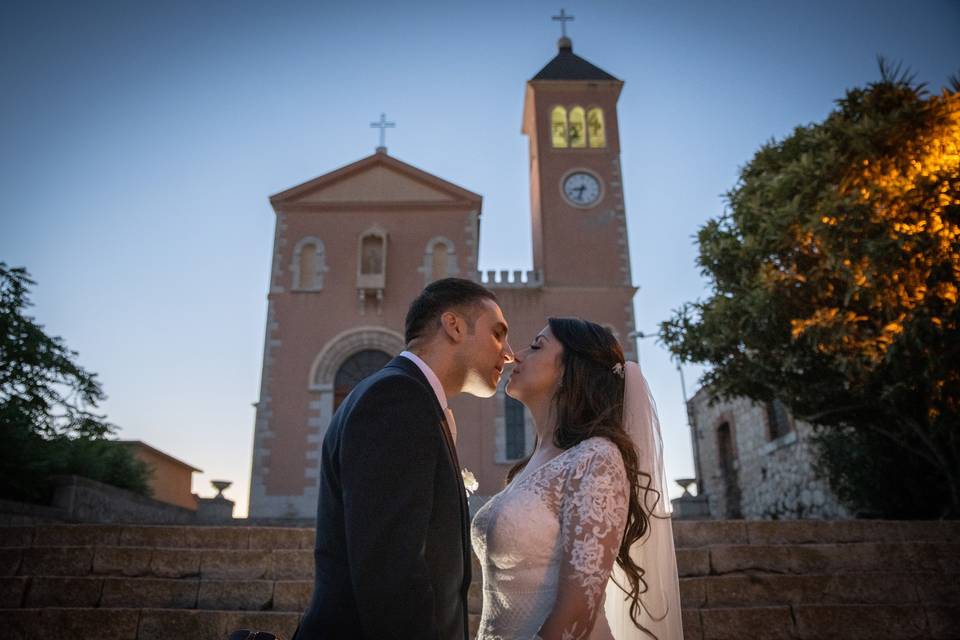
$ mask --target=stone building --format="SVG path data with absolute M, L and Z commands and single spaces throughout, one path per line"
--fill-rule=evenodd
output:
M 781 402 L 757 403 L 746 398 L 714 401 L 707 387 L 703 387 L 687 402 L 696 438 L 694 452 L 700 492 L 707 500 L 710 517 L 724 519 L 769 519 L 846 518 L 851 516 L 833 494 L 826 481 L 815 473 L 811 425 L 793 418 Z
M 620 156 L 617 102 L 624 82 L 573 53 L 571 40 L 561 37 L 557 55 L 526 84 L 522 130 L 529 140 L 530 191 L 533 263 L 531 271 L 478 273 L 482 196 L 392 157 L 382 143 L 375 154 L 270 197 L 276 218 L 260 396 L 256 415 L 250 501 L 251 518 L 308 518 L 315 515 L 321 441 L 335 409 L 355 384 L 403 350 L 403 321 L 409 303 L 428 282 L 451 275 L 474 279 L 494 290 L 509 321 L 511 344 L 520 348 L 542 328 L 548 316 L 579 315 L 609 326 L 623 340 L 627 357 L 635 360 L 633 296 Z M 533 447 L 533 428 L 524 407 L 503 393 L 506 375 L 495 397 L 483 400 L 462 396 L 450 401 L 458 424 L 457 446 L 461 463 L 477 475 L 480 497 L 499 491 L 507 470 Z M 497 230 L 487 230 L 482 237 L 496 237 Z

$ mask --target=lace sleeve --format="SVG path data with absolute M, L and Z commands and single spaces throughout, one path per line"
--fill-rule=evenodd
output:
M 616 445 L 604 439 L 597 439 L 575 462 L 566 479 L 560 513 L 560 532 L 563 555 L 559 575 L 557 601 L 538 635 L 545 640 L 571 640 L 588 637 L 598 614 L 602 609 L 602 597 L 615 560 L 627 521 L 628 499 L 628 484 L 622 459 Z

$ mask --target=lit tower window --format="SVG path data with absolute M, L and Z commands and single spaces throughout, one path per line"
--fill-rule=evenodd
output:
M 603 112 L 601 108 L 596 107 L 589 109 L 587 117 L 587 127 L 590 147 L 600 148 L 606 146 L 605 128 L 604 121 Z
M 575 148 L 582 148 L 586 147 L 586 121 L 584 107 L 576 106 L 570 110 L 569 117 L 569 135 L 570 147 Z
M 551 118 L 552 146 L 556 148 L 565 148 L 568 146 L 567 121 L 567 113 L 565 108 L 561 106 L 556 106 L 552 111 Z

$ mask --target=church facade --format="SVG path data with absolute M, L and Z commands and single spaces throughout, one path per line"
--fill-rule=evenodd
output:
M 609 326 L 622 342 L 628 359 L 635 359 L 633 298 L 636 290 L 632 282 L 620 161 L 617 104 L 623 82 L 573 53 L 572 43 L 564 36 L 556 56 L 526 84 L 523 131 L 529 140 L 533 268 L 527 272 L 477 271 L 483 197 L 390 156 L 382 145 L 370 156 L 270 197 L 276 218 L 260 396 L 257 402 L 250 496 L 250 518 L 313 518 L 316 509 L 321 441 L 334 411 L 353 386 L 402 350 L 404 317 L 410 301 L 431 281 L 450 276 L 474 279 L 495 292 L 510 325 L 510 343 L 519 349 L 541 329 L 549 316 L 577 315 Z M 534 431 L 529 415 L 519 403 L 504 394 L 505 375 L 495 396 L 486 400 L 461 395 L 450 402 L 458 423 L 457 449 L 461 463 L 478 477 L 480 497 L 500 490 L 507 470 L 533 448 Z

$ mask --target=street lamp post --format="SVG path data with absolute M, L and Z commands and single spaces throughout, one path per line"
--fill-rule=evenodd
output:
M 686 391 L 685 378 L 680 360 L 676 358 L 675 363 L 680 377 L 684 408 L 686 413 L 688 423 L 691 433 L 691 441 L 693 450 L 695 469 L 697 494 L 699 496 L 703 495 L 702 476 L 700 468 L 700 463 L 698 443 L 698 437 L 694 418 L 690 410 Z M 629 337 L 639 340 L 654 338 L 658 338 L 657 334 L 652 334 L 641 331 L 633 331 L 628 334 Z M 675 357 L 671 354 L 671 361 Z M 639 361 L 639 348 L 637 351 Z

